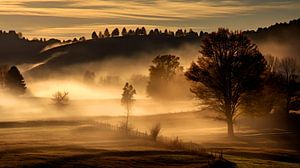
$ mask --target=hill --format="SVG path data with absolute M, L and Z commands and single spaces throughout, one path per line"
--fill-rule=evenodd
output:
M 43 48 L 44 48 L 48 45 L 59 42 L 59 40 L 53 39 L 47 40 L 47 41 L 42 39 L 40 40 L 34 39 L 36 40 L 29 40 L 24 38 L 21 33 L 17 33 L 14 31 L 4 32 L 6 31 L 0 31 L 0 60 L 1 64 L 16 64 L 33 63 L 37 63 L 43 60 L 43 58 L 37 56 Z
M 32 69 L 29 73 L 36 76 L 45 76 L 45 70 L 49 70 L 49 69 L 58 71 L 72 65 L 101 61 L 110 60 L 117 58 L 134 59 L 141 57 L 146 54 L 156 56 L 164 51 L 178 48 L 186 43 L 186 45 L 195 44 L 200 45 L 200 41 L 198 36 L 193 37 L 187 36 L 178 37 L 172 36 L 143 36 L 138 35 L 134 36 L 116 37 L 106 38 L 92 39 L 84 41 L 81 41 L 67 45 L 62 46 L 51 49 L 41 53 L 37 56 L 47 59 L 45 63 L 37 67 Z
M 74 41 L 69 40 L 69 43 L 62 43 L 58 40 L 53 39 L 47 40 L 28 40 L 22 37 L 13 31 L 0 33 L 0 61 L 4 64 L 22 64 L 26 63 L 32 65 L 26 74 L 37 77 L 43 76 L 44 77 L 54 72 L 58 72 L 64 74 L 73 73 L 69 66 L 87 63 L 102 62 L 106 60 L 111 60 L 117 58 L 134 59 L 138 59 L 146 55 L 152 58 L 160 54 L 169 54 L 168 52 L 181 49 L 179 48 L 184 45 L 193 46 L 189 49 L 193 54 L 198 52 L 201 41 L 207 33 L 185 32 L 179 29 L 176 33 L 172 32 L 162 32 L 156 29 L 148 34 L 134 34 L 123 36 L 104 38 L 96 38 L 88 40 L 78 40 Z M 298 45 L 300 41 L 300 18 L 286 23 L 277 23 L 269 27 L 259 28 L 255 31 L 244 31 L 244 33 L 258 45 L 260 49 L 265 55 L 270 54 L 279 57 L 292 56 L 297 57 L 300 52 Z M 42 50 L 56 43 L 58 47 L 52 47 L 47 50 L 43 51 Z M 189 52 L 185 55 L 191 55 Z

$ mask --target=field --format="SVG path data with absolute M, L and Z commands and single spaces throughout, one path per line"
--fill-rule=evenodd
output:
M 0 167 L 153 167 L 151 166 L 160 167 L 168 166 L 175 167 L 207 167 L 211 155 L 205 154 L 197 154 L 190 152 L 175 149 L 171 150 L 148 139 L 131 136 L 101 128 L 96 125 L 92 125 L 85 121 L 32 121 L 30 122 L 11 122 L 1 123 L 0 135 L 1 139 L 0 144 L 1 148 L 0 153 Z
M 226 132 L 226 125 L 224 122 L 215 120 L 210 116 L 206 116 L 198 112 L 186 112 L 133 116 L 130 117 L 130 126 L 136 131 L 143 133 L 149 133 L 149 129 L 158 122 L 162 125 L 161 135 L 170 139 L 178 139 L 184 142 L 199 144 L 207 153 L 196 153 L 175 148 L 170 148 L 164 144 L 154 142 L 150 138 L 134 136 L 128 136 L 124 132 L 116 131 L 101 127 L 96 123 L 107 123 L 113 125 L 118 125 L 124 120 L 124 116 L 98 116 L 94 113 L 86 116 L 81 115 L 68 116 L 71 112 L 67 112 L 63 115 L 49 114 L 49 116 L 41 118 L 34 116 L 32 120 L 27 119 L 23 120 L 11 120 L 7 119 L 0 122 L 0 167 L 154 167 L 208 167 L 208 162 L 212 162 L 212 155 L 218 155 L 222 152 L 225 159 L 223 165 L 234 167 L 231 162 L 235 163 L 237 167 L 255 167 L 259 168 L 264 167 L 289 167 L 293 168 L 300 167 L 300 157 L 299 136 L 297 132 L 283 129 L 263 129 L 253 128 L 243 123 L 237 123 L 235 128 L 237 137 L 232 139 L 227 137 Z

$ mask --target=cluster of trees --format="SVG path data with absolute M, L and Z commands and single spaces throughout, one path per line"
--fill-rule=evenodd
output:
M 26 89 L 26 84 L 24 79 L 22 75 L 16 66 L 11 66 L 13 67 L 8 68 L 8 66 L 2 66 L 0 69 L 1 70 L 0 77 L 1 89 L 5 90 L 13 94 L 17 95 L 21 95 L 25 93 Z
M 149 71 L 150 72 L 149 77 L 149 81 L 146 88 L 146 92 L 147 92 L 149 96 L 155 99 L 166 100 L 177 99 L 181 99 L 186 96 L 188 85 L 187 81 L 185 79 L 184 74 L 184 70 L 179 61 L 181 59 L 180 58 L 174 55 L 160 55 L 156 57 L 155 57 L 152 62 L 154 64 L 150 66 Z
M 276 112 L 287 116 L 291 110 L 300 110 L 300 83 L 297 82 L 298 72 L 295 58 L 286 58 L 279 60 L 273 57 L 268 62 L 258 49 L 256 45 L 252 44 L 250 40 L 240 32 L 231 32 L 227 29 L 219 29 L 218 32 L 214 32 L 210 34 L 202 41 L 200 50 L 201 56 L 199 56 L 197 62 L 193 62 L 184 74 L 187 80 L 192 83 L 191 92 L 200 99 L 200 102 L 219 114 L 218 118 L 227 122 L 229 136 L 234 136 L 234 122 L 241 114 L 246 112 L 254 114 L 259 113 L 264 113 L 268 114 Z M 172 91 L 168 93 L 168 89 L 171 85 L 175 85 L 174 76 L 183 70 L 179 62 L 179 57 L 171 55 L 157 56 L 153 61 L 154 65 L 150 67 L 150 79 L 147 88 L 148 95 L 154 98 L 162 97 L 166 98 L 168 94 L 172 95 Z
M 120 32 L 118 28 L 112 29 L 114 30 L 110 33 L 109 29 L 107 27 L 104 32 L 103 34 L 101 31 L 97 34 L 94 30 L 91 35 L 92 39 L 102 38 L 117 37 L 122 35 L 123 37 L 128 36 L 170 36 L 181 37 L 185 36 L 194 37 L 202 37 L 208 34 L 209 33 L 205 32 L 202 31 L 198 33 L 194 31 L 191 28 L 188 32 L 185 28 L 184 30 L 180 29 L 174 32 L 166 29 L 163 31 L 156 28 L 157 29 L 151 29 L 147 34 L 146 28 L 144 27 L 140 28 L 136 28 L 136 30 L 129 29 L 128 31 L 125 27 Z

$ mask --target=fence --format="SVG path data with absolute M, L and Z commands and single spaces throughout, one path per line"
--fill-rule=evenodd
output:
M 201 145 L 196 143 L 190 142 L 185 142 L 181 139 L 177 137 L 173 138 L 168 137 L 160 135 L 155 142 L 157 144 L 170 149 L 177 150 L 182 150 L 196 154 L 206 154 L 211 156 L 212 160 L 217 159 L 215 158 L 222 159 L 223 159 L 223 151 L 217 150 L 210 150 L 205 148 Z M 109 123 L 99 122 L 95 121 L 93 124 L 98 127 L 102 129 L 105 129 L 113 131 L 119 132 L 126 135 L 127 136 L 131 136 L 145 139 L 149 140 L 153 140 L 153 139 L 150 134 L 149 135 L 147 131 L 141 131 L 137 129 L 130 128 L 126 128 L 126 126 L 122 123 L 118 125 L 113 125 Z

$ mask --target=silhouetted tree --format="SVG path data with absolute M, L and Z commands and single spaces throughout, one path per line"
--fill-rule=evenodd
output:
M 175 33 L 173 31 L 169 31 L 169 35 L 171 36 L 175 36 Z
M 188 36 L 193 37 L 198 37 L 198 33 L 193 31 L 191 28 L 188 33 Z
M 148 35 L 151 36 L 155 35 L 154 34 L 154 30 L 150 30 Z
M 123 91 L 121 101 L 122 105 L 125 106 L 126 110 L 126 121 L 125 126 L 126 130 L 128 129 L 129 117 L 134 101 L 133 97 L 136 93 L 136 91 L 133 86 L 128 83 L 127 82 L 123 88 Z
M 1 65 L 0 68 L 0 90 L 1 90 L 5 89 L 6 85 L 5 87 L 6 81 L 6 75 L 8 71 L 10 68 L 8 65 Z
M 121 34 L 122 32 L 122 36 L 126 36 L 127 35 L 127 31 L 125 27 L 123 27 Z
M 178 71 L 182 71 L 182 67 L 180 65 L 179 60 L 180 58 L 176 56 L 172 55 L 161 55 L 163 56 L 158 56 L 154 58 L 152 62 L 155 65 L 151 65 L 149 70 L 150 72 L 149 82 L 147 86 L 147 94 L 153 98 L 170 98 L 170 92 L 172 92 L 172 90 L 168 90 L 170 87 L 171 83 L 174 78 L 174 77 Z
M 6 73 L 5 80 L 5 85 L 8 90 L 12 93 L 18 95 L 24 94 L 26 90 L 26 86 L 25 81 L 23 77 L 20 72 L 16 66 L 12 66 L 8 72 Z
M 106 28 L 104 32 L 104 37 L 106 38 L 110 37 L 110 34 L 108 28 Z
M 114 37 L 118 37 L 119 35 L 119 29 L 117 28 L 115 28 L 112 32 L 111 36 Z
M 136 28 L 135 33 L 135 35 L 141 35 L 141 30 L 138 26 L 138 28 Z
M 183 36 L 187 36 L 188 34 L 186 29 L 184 29 Z
M 135 33 L 134 31 L 130 29 L 127 34 L 128 35 L 132 36 L 136 34 Z
M 175 34 L 176 37 L 180 37 L 184 36 L 184 34 L 182 30 L 183 29 L 178 29 Z
M 199 35 L 201 39 L 204 35 L 204 32 L 202 31 L 200 31 Z
M 192 62 L 191 66 L 185 74 L 188 80 L 195 82 L 195 86 L 191 90 L 201 101 L 219 113 L 221 118 L 227 121 L 228 131 L 228 136 L 234 136 L 234 130 L 233 126 L 235 119 L 243 112 L 239 108 L 242 102 L 244 95 L 249 91 L 256 89 L 262 81 L 261 76 L 266 67 L 266 61 L 255 45 L 251 44 L 250 40 L 241 33 L 237 32 L 229 32 L 229 30 L 220 28 L 217 32 L 210 33 L 203 41 L 201 47 L 201 51 L 202 56 L 198 58 L 197 63 Z
M 104 38 L 104 36 L 100 30 L 98 37 L 99 38 Z
M 300 93 L 299 95 L 300 87 L 300 83 L 298 82 L 297 81 L 299 70 L 297 66 L 297 64 L 296 59 L 292 58 L 285 58 L 280 61 L 277 69 L 276 70 L 277 76 L 278 74 L 279 84 L 279 90 L 282 92 L 285 104 L 284 108 L 285 113 L 288 117 L 290 110 L 296 110 L 294 111 L 300 110 Z
M 151 128 L 150 129 L 150 135 L 152 139 L 152 140 L 157 141 L 158 136 L 161 130 L 161 125 L 162 124 L 158 123 L 156 124 Z
M 86 40 L 84 36 L 83 36 L 79 38 L 79 41 L 85 41 Z
M 159 29 L 155 28 L 157 29 L 154 29 L 154 34 L 155 36 L 159 36 L 160 34 L 160 33 Z
M 58 107 L 62 107 L 63 106 L 68 105 L 69 99 L 68 95 L 70 94 L 67 92 L 62 92 L 58 91 L 54 94 L 53 95 L 52 100 L 54 104 Z
M 263 83 L 260 87 L 255 90 L 251 91 L 248 91 L 247 94 L 244 94 L 242 104 L 240 108 L 241 108 L 246 112 L 251 112 L 249 113 L 251 117 L 260 116 L 258 117 L 269 115 L 278 114 L 279 111 L 282 111 L 282 102 L 281 97 L 283 96 L 278 88 L 279 83 L 278 82 L 278 76 L 274 70 L 277 65 L 277 59 L 274 57 L 267 55 L 266 54 L 265 58 L 267 62 L 266 69 L 262 76 L 263 78 Z
M 145 27 L 142 27 L 140 31 L 140 35 L 147 35 L 147 33 Z
M 94 31 L 92 34 L 92 39 L 97 39 L 98 37 L 97 33 Z
M 86 82 L 90 83 L 94 83 L 95 81 L 95 73 L 90 71 L 86 71 L 84 74 L 83 80 Z

